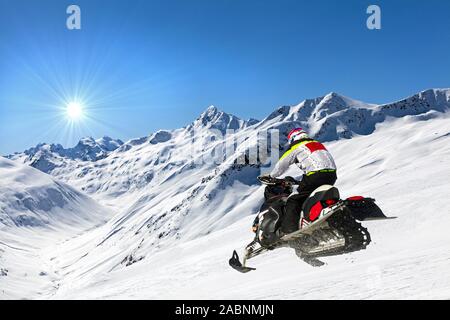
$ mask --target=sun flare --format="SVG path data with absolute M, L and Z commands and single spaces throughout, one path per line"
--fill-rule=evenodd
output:
M 82 104 L 81 104 L 77 102 L 71 102 L 67 105 L 66 110 L 66 112 L 69 119 L 73 121 L 76 121 L 82 118 L 84 112 Z

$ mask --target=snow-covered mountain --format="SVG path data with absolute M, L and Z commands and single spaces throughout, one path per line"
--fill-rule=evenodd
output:
M 94 201 L 84 194 L 65 184 L 58 181 L 54 178 L 35 169 L 4 158 L 0 157 L 0 228 L 22 227 L 35 228 L 33 227 L 46 228 L 54 228 L 64 226 L 79 224 L 81 220 L 92 221 L 103 215 L 101 207 Z
M 0 286 L 3 292 L 6 290 L 11 294 L 6 297 L 19 298 L 32 293 L 34 289 L 41 290 L 48 287 L 53 287 L 50 279 L 54 279 L 55 275 L 46 266 L 46 261 L 41 260 L 40 251 L 44 248 L 66 240 L 70 237 L 76 236 L 92 228 L 102 226 L 109 218 L 112 213 L 84 194 L 46 174 L 28 166 L 0 157 Z M 0 299 L 4 298 L 0 292 Z
M 239 118 L 233 115 L 221 111 L 214 106 L 210 106 L 195 121 L 186 128 L 189 131 L 206 128 L 219 130 L 223 134 L 225 134 L 226 130 L 240 130 L 250 126 L 260 121 L 254 119 L 250 119 L 246 121 Z
M 323 141 L 331 141 L 343 138 L 350 138 L 354 136 L 371 134 L 375 130 L 376 124 L 383 122 L 388 118 L 392 117 L 397 118 L 409 115 L 413 115 L 424 114 L 431 111 L 433 115 L 437 112 L 446 112 L 450 107 L 450 89 L 433 89 L 427 90 L 397 102 L 379 105 L 366 103 L 345 97 L 333 92 L 323 97 L 305 100 L 298 105 L 292 107 L 288 106 L 282 107 L 277 110 L 268 117 L 265 121 L 276 119 L 283 122 L 292 121 L 299 122 L 312 136 Z
M 288 286 L 292 296 L 282 292 L 270 293 L 273 286 L 262 281 L 264 272 L 244 278 L 228 270 L 226 263 L 232 248 L 241 246 L 253 236 L 248 232 L 252 217 L 262 203 L 263 188 L 256 183 L 256 178 L 268 164 L 263 161 L 251 162 L 252 151 L 262 141 L 259 134 L 267 135 L 270 129 L 280 129 L 281 148 L 286 141 L 285 135 L 292 127 L 301 126 L 323 141 L 335 156 L 339 169 L 339 187 L 344 195 L 352 193 L 365 193 L 378 199 L 384 210 L 402 218 L 390 224 L 373 226 L 374 239 L 389 239 L 389 244 L 375 240 L 368 250 L 371 261 L 379 264 L 378 255 L 388 257 L 393 264 L 394 249 L 413 261 L 427 263 L 424 251 L 420 257 L 403 243 L 413 232 L 422 230 L 421 220 L 427 218 L 427 207 L 439 212 L 437 203 L 424 207 L 430 192 L 417 194 L 413 188 L 430 187 L 432 193 L 443 198 L 449 176 L 449 129 L 450 88 L 425 91 L 398 102 L 383 105 L 367 104 L 333 93 L 292 106 L 281 107 L 261 121 L 245 121 L 211 107 L 185 128 L 159 131 L 149 136 L 128 141 L 102 158 L 87 161 L 58 155 L 60 162 L 49 172 L 56 178 L 88 194 L 115 214 L 106 224 L 43 253 L 42 258 L 51 261 L 52 268 L 59 270 L 59 290 L 46 291 L 59 297 L 75 297 L 80 294 L 97 297 L 155 297 L 163 291 L 170 297 L 187 297 L 188 288 L 195 287 L 197 297 L 232 297 L 231 292 L 242 298 L 286 297 L 301 298 L 293 294 L 309 295 L 306 291 Z M 280 252 L 269 258 L 262 266 L 274 270 L 277 256 L 286 260 L 281 266 L 288 272 L 303 269 L 296 277 L 300 281 L 313 272 L 293 260 L 292 254 Z M 433 236 L 427 243 L 438 246 L 445 236 L 429 222 L 422 231 Z M 201 291 L 201 285 L 210 282 L 216 283 L 222 277 L 225 282 L 236 284 L 241 291 L 227 291 L 217 283 Z M 330 259 L 343 269 L 347 268 L 345 262 L 363 256 L 363 252 Z M 259 283 L 254 294 L 244 288 L 251 280 Z M 177 288 L 165 283 L 168 292 L 163 290 L 164 284 L 171 276 L 181 287 Z M 442 213 L 432 218 L 449 226 L 450 222 Z M 337 281 L 331 269 L 318 272 Z M 235 147 L 231 153 L 219 153 L 229 143 Z M 30 164 L 23 155 L 16 154 L 14 160 Z M 450 287 L 443 281 L 440 292 L 448 293 Z M 335 294 L 324 285 L 320 287 L 331 297 Z M 414 219 L 404 223 L 411 211 Z M 278 149 L 267 155 L 276 158 Z M 365 264 L 359 261 L 351 271 Z M 430 182 L 429 175 L 439 177 Z M 138 287 L 130 293 L 131 284 Z M 172 270 L 173 274 L 167 275 L 166 270 Z M 418 169 L 432 167 L 431 171 Z M 425 248 L 420 242 L 413 244 Z M 151 275 L 144 271 L 152 269 Z
M 46 173 L 50 173 L 56 168 L 77 162 L 94 162 L 105 158 L 113 151 L 119 148 L 124 143 L 119 139 L 115 140 L 106 136 L 102 138 L 95 140 L 91 137 L 82 138 L 75 147 L 66 149 L 61 144 L 50 144 L 42 143 L 23 152 L 6 156 L 12 160 L 18 160 Z
M 387 119 L 420 114 L 432 117 L 447 110 L 450 106 L 450 89 L 427 90 L 397 102 L 382 105 L 368 104 L 333 93 L 314 99 L 308 99 L 295 106 L 285 106 L 279 108 L 262 121 L 252 120 L 245 121 L 211 106 L 192 123 L 181 129 L 159 131 L 149 136 L 131 140 L 125 143 L 113 140 L 113 148 L 106 149 L 91 138 L 82 140 L 74 150 L 60 151 L 58 145 L 43 145 L 9 157 L 23 162 L 53 175 L 59 179 L 74 186 L 98 199 L 109 198 L 111 202 L 121 203 L 124 197 L 143 189 L 147 189 L 181 173 L 198 169 L 199 159 L 225 141 L 223 135 L 231 129 L 236 135 L 230 139 L 247 141 L 248 147 L 257 146 L 255 132 L 265 132 L 271 129 L 280 129 L 281 146 L 285 145 L 287 132 L 295 126 L 301 126 L 308 130 L 312 136 L 325 142 L 373 133 L 377 125 Z M 197 154 L 192 154 L 192 141 L 202 146 Z M 202 168 L 220 170 L 217 166 L 206 165 Z M 230 161 L 237 157 L 233 154 Z M 89 161 L 80 161 L 80 159 L 89 159 Z

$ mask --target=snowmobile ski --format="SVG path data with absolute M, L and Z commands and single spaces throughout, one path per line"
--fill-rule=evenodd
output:
M 240 262 L 239 257 L 236 251 L 236 249 L 233 253 L 232 257 L 229 261 L 229 265 L 236 270 L 242 273 L 246 273 L 252 271 L 257 269 L 245 266 Z

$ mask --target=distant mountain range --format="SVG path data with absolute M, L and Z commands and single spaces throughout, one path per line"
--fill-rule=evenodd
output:
M 82 138 L 75 147 L 66 149 L 59 144 L 52 144 L 42 143 L 25 151 L 6 156 L 7 158 L 25 163 L 46 173 L 51 173 L 56 169 L 66 167 L 69 162 L 95 162 L 107 158 L 115 152 L 122 153 L 144 144 L 176 143 L 173 138 L 179 136 L 180 130 L 186 133 L 199 132 L 203 130 L 214 129 L 224 134 L 229 130 L 241 131 L 251 127 L 257 130 L 266 127 L 268 123 L 275 123 L 278 128 L 282 123 L 287 124 L 284 133 L 292 126 L 300 126 L 307 130 L 312 136 L 322 141 L 331 141 L 343 138 L 347 139 L 357 135 L 367 135 L 374 131 L 377 123 L 384 122 L 388 117 L 396 118 L 408 115 L 424 114 L 428 112 L 444 112 L 450 108 L 450 89 L 429 89 L 397 102 L 379 105 L 365 103 L 338 94 L 333 92 L 321 97 L 305 100 L 296 106 L 281 106 L 262 121 L 251 119 L 246 121 L 211 106 L 192 123 L 185 128 L 174 130 L 161 130 L 149 136 L 133 139 L 125 143 L 120 140 L 107 137 L 95 140 L 91 137 Z

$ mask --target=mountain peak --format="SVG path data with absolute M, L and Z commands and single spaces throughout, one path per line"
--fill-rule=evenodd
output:
M 80 139 L 78 145 L 94 145 L 96 142 L 94 138 L 89 136 L 90 137 L 84 137 Z
M 333 91 L 329 92 L 326 96 L 325 94 L 324 98 L 338 98 L 343 97 L 343 96 L 336 92 Z
M 330 92 L 321 99 L 323 101 L 321 101 L 322 103 L 329 102 L 334 102 L 348 104 L 352 102 L 354 100 L 336 92 Z
M 199 118 L 197 119 L 206 119 L 207 121 L 212 119 L 216 116 L 225 113 L 223 112 L 213 105 L 210 105 L 206 110 L 201 113 Z
M 102 138 L 95 140 L 98 141 L 111 141 L 114 139 L 110 137 L 105 135 L 105 136 L 102 137 Z
M 234 115 L 224 112 L 220 110 L 215 106 L 211 105 L 187 128 L 189 130 L 194 128 L 199 129 L 203 128 L 210 129 L 215 129 L 220 131 L 224 134 L 227 129 L 238 130 L 244 128 L 256 122 L 252 121 L 249 123 L 239 118 Z
M 213 105 L 210 105 L 205 111 L 205 113 L 215 113 L 219 112 L 219 109 Z
M 118 148 L 124 144 L 124 143 L 122 140 L 118 139 L 114 139 L 108 136 L 105 136 L 101 138 L 96 140 L 95 139 L 95 143 L 101 147 L 103 149 L 109 152 L 116 150 Z

